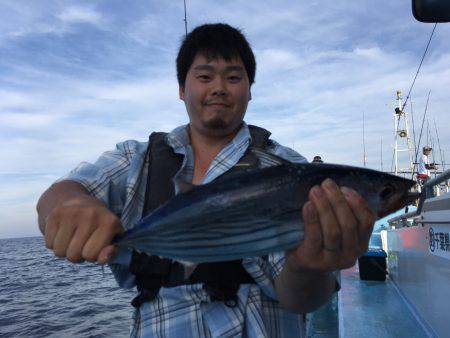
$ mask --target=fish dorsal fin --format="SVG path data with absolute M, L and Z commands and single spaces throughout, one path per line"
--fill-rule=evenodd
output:
M 276 155 L 275 155 L 254 147 L 251 147 L 250 150 L 261 160 L 271 166 L 275 166 L 292 164 L 291 162 L 280 157 Z
M 175 186 L 177 186 L 179 188 L 179 192 L 182 193 L 183 193 L 187 192 L 191 190 L 196 186 L 179 178 L 175 178 L 177 179 L 173 179 Z

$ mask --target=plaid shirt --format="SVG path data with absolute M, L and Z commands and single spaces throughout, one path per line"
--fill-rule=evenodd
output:
M 258 257 L 243 259 L 243 266 L 254 279 L 257 284 L 242 284 L 237 294 L 238 302 L 236 307 L 227 307 L 223 302 L 211 301 L 201 284 L 186 285 L 170 288 L 161 288 L 159 294 L 153 301 L 145 303 L 135 311 L 131 337 L 181 337 L 185 338 L 214 337 L 304 337 L 304 323 L 303 316 L 287 312 L 280 308 L 274 286 L 274 278 L 281 272 L 284 262 L 284 253 L 273 253 L 265 259 Z M 62 179 L 78 181 L 94 196 L 106 203 L 110 210 L 119 216 L 125 229 L 130 229 L 140 220 L 143 210 L 148 168 L 144 159 L 148 142 L 127 141 L 118 144 L 116 150 L 106 152 L 93 164 L 84 162 Z M 231 142 L 214 158 L 201 184 L 210 182 L 234 166 L 247 150 L 251 140 L 248 126 L 244 123 L 241 129 Z M 177 153 L 185 155 L 182 166 L 175 177 L 188 182 L 192 181 L 194 166 L 194 157 L 186 126 L 180 126 L 167 135 L 167 142 Z M 135 278 L 128 272 L 128 264 L 130 260 L 130 251 L 123 249 L 111 268 L 118 283 L 123 287 L 133 287 Z M 266 149 L 274 154 L 294 162 L 306 162 L 306 159 L 294 151 L 274 142 Z

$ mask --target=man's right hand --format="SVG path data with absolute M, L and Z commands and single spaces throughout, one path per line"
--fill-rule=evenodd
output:
M 118 217 L 106 208 L 106 207 L 100 200 L 88 195 L 78 195 L 62 203 L 54 208 L 47 217 L 45 223 L 45 241 L 46 247 L 54 251 L 55 256 L 65 258 L 72 262 L 77 263 L 85 261 L 95 262 L 104 264 L 111 260 L 116 252 L 118 247 L 110 244 L 115 235 L 123 232 L 123 227 Z

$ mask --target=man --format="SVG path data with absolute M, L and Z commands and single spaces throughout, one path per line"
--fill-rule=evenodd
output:
M 317 155 L 315 156 L 314 157 L 312 163 L 323 163 L 323 161 L 321 157 L 322 156 Z
M 417 177 L 424 183 L 430 178 L 430 169 L 436 169 L 436 167 L 435 163 L 430 163 L 429 157 L 432 151 L 432 148 L 428 146 L 424 146 L 423 149 L 423 154 L 419 162 L 418 173 Z
M 421 158 L 420 158 L 417 177 L 420 186 L 423 186 L 430 178 L 430 170 L 435 170 L 436 168 L 436 164 L 434 163 L 430 163 L 429 157 L 432 151 L 432 148 L 428 146 L 424 146 L 423 149 L 423 154 Z M 435 195 L 434 187 L 432 187 L 426 190 L 426 196 L 429 197 L 434 197 Z
M 178 269 L 180 265 L 153 257 L 146 257 L 124 250 L 118 253 L 111 241 L 115 235 L 133 227 L 140 218 L 168 196 L 151 201 L 172 182 L 160 186 L 161 177 L 167 176 L 167 171 L 173 171 L 174 182 L 182 180 L 198 184 L 207 183 L 238 168 L 237 164 L 249 156 L 248 147 L 257 145 L 268 152 L 292 161 L 305 162 L 302 156 L 268 138 L 269 133 L 261 129 L 247 126 L 243 120 L 251 94 L 251 86 L 254 81 L 256 65 L 253 53 L 244 36 L 237 30 L 225 24 L 211 24 L 197 27 L 183 41 L 177 59 L 177 72 L 180 99 L 184 101 L 189 118 L 189 124 L 175 129 L 158 143 L 152 135 L 149 142 L 128 141 L 118 145 L 116 150 L 102 155 L 95 164 L 83 163 L 66 177 L 53 185 L 43 194 L 38 203 L 39 225 L 45 237 L 46 246 L 54 251 L 55 255 L 76 263 L 85 260 L 102 264 L 109 262 L 115 276 L 121 286 L 128 287 L 137 284 L 140 294 L 133 302 L 136 308 L 132 336 L 209 337 L 228 336 L 266 337 L 289 336 L 301 336 L 304 332 L 302 317 L 297 314 L 310 312 L 326 302 L 336 289 L 335 270 L 351 267 L 366 249 L 375 218 L 365 202 L 355 191 L 337 185 L 329 179 L 312 189 L 300 216 L 305 224 L 305 240 L 295 249 L 285 253 L 276 253 L 263 257 L 246 258 L 234 265 L 231 274 L 236 270 L 238 288 L 232 290 L 231 298 L 223 294 L 211 292 L 208 281 L 195 283 L 191 280 L 181 285 L 169 285 L 164 277 L 155 288 L 153 271 L 158 274 L 163 266 Z M 196 275 L 198 269 L 207 271 L 199 277 L 209 279 L 208 269 L 200 265 L 191 274 Z M 162 148 L 170 160 L 154 160 Z M 164 168 L 165 162 L 177 162 L 179 167 L 171 164 Z M 178 192 L 181 188 L 176 182 L 174 188 Z M 222 274 L 225 265 L 218 264 Z

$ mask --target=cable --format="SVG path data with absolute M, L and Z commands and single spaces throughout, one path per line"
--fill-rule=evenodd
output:
M 437 27 L 437 23 L 435 23 L 431 34 L 429 39 L 425 50 L 423 55 L 416 73 L 413 81 L 410 88 L 407 96 L 402 107 L 401 111 L 403 111 L 406 105 L 409 98 L 414 85 L 421 68 L 423 62 L 427 52 L 433 36 L 436 28 Z

